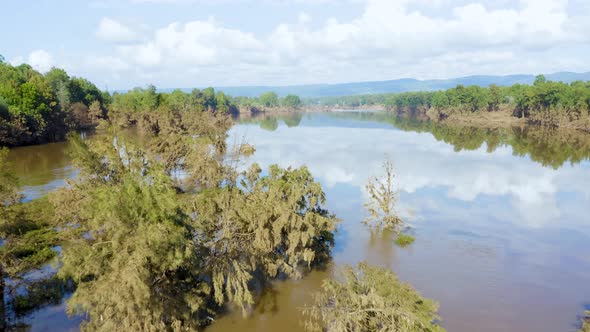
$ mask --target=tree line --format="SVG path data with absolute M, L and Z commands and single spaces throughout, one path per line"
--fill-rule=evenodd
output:
M 312 104 L 335 105 L 353 107 L 376 105 L 382 105 L 391 110 L 401 112 L 414 112 L 425 113 L 431 109 L 439 112 L 439 116 L 447 116 L 453 114 L 462 114 L 505 111 L 509 112 L 513 117 L 525 118 L 533 122 L 551 125 L 587 119 L 590 117 L 590 82 L 577 81 L 569 84 L 549 81 L 541 75 L 536 77 L 533 85 L 516 84 L 508 87 L 493 85 L 487 87 L 458 85 L 454 88 L 442 91 L 429 91 L 336 97 L 312 99 L 305 102 Z
M 145 88 L 135 88 L 126 92 L 113 92 L 101 91 L 95 84 L 81 77 L 70 77 L 64 69 L 53 68 L 43 75 L 27 64 L 13 66 L 0 57 L 0 146 L 14 146 L 36 144 L 63 140 L 69 131 L 94 128 L 101 119 L 106 119 L 110 116 L 118 120 L 120 124 L 135 124 L 139 119 L 138 114 L 157 111 L 186 110 L 198 111 L 207 110 L 224 112 L 233 114 L 238 113 L 240 108 L 255 109 L 283 108 L 296 109 L 302 105 L 301 99 L 294 94 L 281 98 L 274 92 L 267 92 L 256 98 L 240 97 L 231 97 L 220 91 L 216 91 L 212 88 L 195 89 L 188 93 L 178 90 L 167 93 L 158 92 L 155 86 L 150 85 Z
M 259 110 L 277 108 L 293 109 L 297 109 L 301 107 L 303 103 L 300 97 L 296 95 L 290 94 L 282 98 L 278 96 L 275 92 L 270 91 L 263 93 L 258 97 L 235 97 L 234 100 L 236 104 L 240 107 L 254 109 L 261 109 Z
M 83 78 L 71 77 L 62 69 L 53 68 L 45 74 L 39 73 L 26 64 L 15 66 L 6 63 L 0 56 L 0 146 L 11 146 L 43 143 L 64 139 L 68 131 L 87 128 L 96 124 L 98 120 L 106 116 L 106 107 L 110 101 L 109 94 L 101 91 L 92 83 Z

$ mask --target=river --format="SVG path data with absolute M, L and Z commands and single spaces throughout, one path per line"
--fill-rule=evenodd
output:
M 523 331 L 550 332 L 575 330 L 581 313 L 590 306 L 590 219 L 590 135 L 523 128 L 491 129 L 441 127 L 432 123 L 400 119 L 382 113 L 330 112 L 247 119 L 240 121 L 230 130 L 229 143 L 246 141 L 255 146 L 257 151 L 247 162 L 257 162 L 264 168 L 275 163 L 285 167 L 306 165 L 326 191 L 328 208 L 342 220 L 337 233 L 333 257 L 335 267 L 364 261 L 392 269 L 424 295 L 439 302 L 442 325 L 452 332 Z M 301 331 L 299 309 L 309 302 L 311 293 L 318 290 L 322 280 L 333 273 L 333 267 L 323 271 L 316 271 L 298 281 L 278 281 L 265 294 L 252 315 L 244 319 L 239 311 L 220 316 L 207 331 L 216 332 L 239 331 Z M 394 245 L 390 236 L 372 234 L 361 222 L 366 213 L 363 207 L 366 196 L 364 185 L 368 177 L 379 173 L 386 157 L 393 162 L 400 188 L 399 215 L 413 227 L 414 244 L 402 249 Z M 13 149 L 9 157 L 17 169 L 27 199 L 33 199 L 62 185 L 76 174 L 64 152 L 67 142 Z M 62 305 L 43 309 L 24 319 L 34 331 L 75 331 L 79 319 L 67 319 Z

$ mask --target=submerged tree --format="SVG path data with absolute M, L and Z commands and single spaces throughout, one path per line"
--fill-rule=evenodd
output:
M 69 187 L 62 189 L 52 198 L 63 228 L 62 235 L 68 239 L 63 246 L 61 276 L 73 279 L 79 285 L 68 303 L 68 312 L 88 317 L 81 327 L 85 331 L 141 330 L 149 331 L 178 330 L 196 330 L 206 316 L 204 304 L 207 287 L 200 276 L 201 259 L 195 243 L 195 230 L 191 219 L 182 209 L 173 182 L 160 165 L 150 163 L 145 153 L 128 142 L 121 136 L 112 139 L 97 140 L 90 144 L 72 137 L 76 164 L 81 170 L 81 177 Z
M 254 299 L 248 285 L 250 281 L 256 278 L 263 282 L 280 274 L 295 278 L 300 277 L 304 268 L 326 260 L 333 244 L 333 234 L 336 220 L 321 207 L 325 199 L 321 186 L 315 182 L 307 169 L 282 169 L 277 166 L 271 166 L 268 176 L 260 177 L 261 169 L 255 164 L 238 179 L 239 185 L 234 184 L 208 191 L 196 196 L 194 213 L 198 215 L 197 223 L 203 227 L 204 243 L 206 247 L 206 270 L 213 280 L 215 300 L 221 305 L 226 298 L 245 309 L 248 304 L 254 304 Z
M 226 163 L 225 130 L 216 121 L 226 122 L 215 116 L 196 116 L 199 121 L 192 121 L 177 112 L 148 119 L 155 129 L 149 143 L 141 148 L 110 127 L 106 127 L 107 134 L 87 142 L 71 137 L 76 166 L 80 169 L 80 178 L 53 196 L 63 235 L 68 240 L 64 243 L 61 276 L 73 278 L 78 287 L 68 304 L 68 312 L 82 315 L 87 319 L 81 328 L 88 331 L 134 330 L 159 331 L 190 331 L 210 322 L 219 306 L 231 301 L 245 309 L 256 300 L 251 285 L 255 279 L 270 279 L 282 274 L 293 277 L 300 277 L 302 269 L 326 257 L 332 245 L 335 220 L 322 207 L 325 194 L 306 169 L 284 170 L 274 166 L 265 177 L 256 165 L 243 172 Z M 179 169 L 186 175 L 180 179 L 175 175 Z
M 369 215 L 364 221 L 367 225 L 380 229 L 385 228 L 399 233 L 404 222 L 397 216 L 396 207 L 398 199 L 398 192 L 395 187 L 395 176 L 391 161 L 388 160 L 384 162 L 383 167 L 385 174 L 384 178 L 375 177 L 371 177 L 368 181 L 365 187 L 369 196 L 369 200 L 365 205 L 368 211 Z
M 324 280 L 321 292 L 315 294 L 315 303 L 310 307 L 304 308 L 303 313 L 309 318 L 305 322 L 306 330 L 316 332 L 326 331 L 343 332 L 385 331 L 414 332 L 426 332 L 445 331 L 436 322 L 439 318 L 437 314 L 438 307 L 435 302 L 424 298 L 409 285 L 401 282 L 394 273 L 386 269 L 370 266 L 361 262 L 356 269 L 350 266 L 345 266 L 338 278 Z

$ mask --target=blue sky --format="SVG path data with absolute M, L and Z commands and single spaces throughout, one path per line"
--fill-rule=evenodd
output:
M 560 71 L 589 72 L 590 35 L 590 1 L 584 0 L 321 0 L 153 0 L 26 1 L 4 0 L 0 11 L 0 53 L 12 64 L 27 62 L 43 72 L 53 66 L 63 67 L 73 75 L 88 77 L 102 88 L 121 89 L 152 83 L 160 87 L 180 87 L 238 85 L 279 85 L 346 82 L 403 78 L 446 78 L 476 74 L 546 73 Z

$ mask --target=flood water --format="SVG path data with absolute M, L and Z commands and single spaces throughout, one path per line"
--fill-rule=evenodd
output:
M 292 114 L 285 117 L 267 117 L 243 120 L 230 130 L 229 143 L 246 141 L 256 147 L 256 153 L 249 161 L 256 161 L 264 168 L 276 162 L 282 166 L 307 166 L 326 191 L 328 208 L 341 219 L 332 256 L 336 267 L 363 261 L 390 268 L 426 296 L 439 302 L 442 325 L 450 331 L 464 332 L 483 331 L 533 331 L 540 332 L 575 331 L 581 314 L 590 304 L 590 180 L 590 135 L 518 128 L 492 130 L 471 128 L 453 129 L 425 122 L 399 119 L 378 113 L 333 112 L 323 113 Z M 334 273 L 331 268 L 324 271 L 315 271 L 301 280 L 277 282 L 265 294 L 252 315 L 244 319 L 239 311 L 222 316 L 206 331 L 214 332 L 241 331 L 301 331 L 299 308 L 309 302 L 311 293 L 318 290 L 322 280 Z M 366 196 L 364 185 L 369 176 L 378 174 L 386 157 L 392 161 L 398 176 L 400 193 L 399 212 L 405 221 L 413 226 L 414 244 L 402 249 L 394 245 L 390 235 L 373 235 L 361 222 L 365 214 L 363 206 Z M 17 168 L 28 198 L 33 198 L 64 184 L 64 179 L 75 175 L 64 152 L 65 143 L 13 149 L 10 156 Z M 43 309 L 27 319 L 33 331 L 71 331 L 75 321 L 66 321 L 62 306 Z

